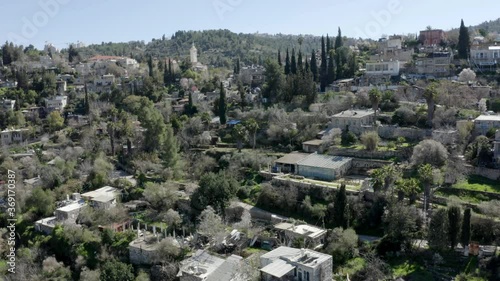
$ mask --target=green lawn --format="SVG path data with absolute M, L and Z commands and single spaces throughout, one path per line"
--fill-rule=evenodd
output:
M 361 270 L 365 266 L 366 262 L 364 258 L 358 257 L 348 261 L 343 267 L 339 268 L 338 272 L 344 275 L 349 274 L 349 276 L 351 276 L 355 274 L 357 272 Z
M 500 182 L 479 176 L 475 175 L 470 175 L 468 179 L 458 183 L 453 186 L 454 187 L 460 189 L 489 192 L 496 193 L 500 193 Z
M 409 260 L 404 258 L 400 258 L 396 259 L 389 260 L 389 264 L 392 270 L 394 278 L 401 277 L 409 278 L 409 280 L 417 280 L 415 281 L 423 280 L 421 281 L 428 280 L 432 280 L 432 275 L 425 270 L 422 265 L 414 261 Z

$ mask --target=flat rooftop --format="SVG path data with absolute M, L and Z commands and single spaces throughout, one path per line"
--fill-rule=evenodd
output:
M 276 262 L 283 266 L 283 261 L 288 262 L 297 263 L 309 267 L 313 268 L 332 258 L 332 256 L 318 252 L 308 249 L 300 249 L 283 246 L 281 246 L 276 249 L 261 256 L 261 259 L 266 259 L 275 260 L 270 265 Z M 274 275 L 273 273 L 282 274 L 282 270 L 277 267 L 275 267 L 277 271 L 269 274 Z
M 500 121 L 500 115 L 481 115 L 474 120 L 476 121 Z
M 202 280 L 206 278 L 220 267 L 224 263 L 224 259 L 214 256 L 203 250 L 197 250 L 197 252 L 191 257 L 181 262 L 179 273 L 177 276 L 187 276 L 194 275 Z
M 297 163 L 305 158 L 311 154 L 296 152 L 292 152 L 276 160 L 275 163 L 288 164 L 297 164 Z
M 338 118 L 362 118 L 367 116 L 374 115 L 374 111 L 372 110 L 347 110 L 334 115 L 333 116 L 333 117 Z
M 118 195 L 120 191 L 116 188 L 109 186 L 104 186 L 104 187 L 97 189 L 93 191 L 88 192 L 81 194 L 82 198 L 84 198 L 88 200 L 92 200 L 92 199 L 104 196 L 114 196 Z
M 297 234 L 307 236 L 311 238 L 315 238 L 320 236 L 326 233 L 326 230 L 313 226 L 304 224 L 302 225 L 292 225 L 294 224 L 283 222 L 285 223 L 280 223 L 275 225 L 274 227 L 275 229 L 284 230 L 290 231 Z
M 348 163 L 352 161 L 352 158 L 339 156 L 334 156 L 314 153 L 296 163 L 300 166 L 305 166 L 323 168 L 331 169 L 335 169 L 339 168 Z
M 80 209 L 86 206 L 86 203 L 82 202 L 75 202 L 70 204 L 69 204 L 63 207 L 57 209 L 56 211 L 67 212 L 69 212 Z
M 311 140 L 303 142 L 302 144 L 309 145 L 320 145 L 324 143 L 324 141 L 320 139 L 313 139 L 315 140 Z

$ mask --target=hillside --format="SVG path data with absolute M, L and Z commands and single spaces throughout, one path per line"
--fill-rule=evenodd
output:
M 94 45 L 79 49 L 82 60 L 97 54 L 104 55 L 131 56 L 143 63 L 150 54 L 156 58 L 171 57 L 181 59 L 187 58 L 191 44 L 195 43 L 199 54 L 199 59 L 202 63 L 214 66 L 221 66 L 232 67 L 232 59 L 239 57 L 244 64 L 255 64 L 263 61 L 264 59 L 277 56 L 278 51 L 280 48 L 284 59 L 286 48 L 292 49 L 293 48 L 299 49 L 299 38 L 303 38 L 301 49 L 304 55 L 310 56 L 313 49 L 317 50 L 321 48 L 321 37 L 309 35 L 287 35 L 279 34 L 275 35 L 263 34 L 251 34 L 235 33 L 228 30 L 208 30 L 204 31 L 178 31 L 169 38 L 163 37 L 159 39 L 154 39 L 148 43 L 134 41 L 127 43 L 105 43 Z M 353 44 L 352 40 L 348 39 L 346 44 Z
M 473 27 L 478 30 L 480 29 L 483 29 L 488 32 L 491 33 L 500 33 L 500 18 L 495 20 L 486 21 L 476 26 Z

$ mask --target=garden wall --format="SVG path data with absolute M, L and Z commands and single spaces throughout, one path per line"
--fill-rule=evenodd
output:
M 429 130 L 414 128 L 401 127 L 397 126 L 388 125 L 378 126 L 378 133 L 381 138 L 388 139 L 396 139 L 399 137 L 403 137 L 409 140 L 416 141 L 423 140 L 427 136 L 432 136 L 432 132 Z

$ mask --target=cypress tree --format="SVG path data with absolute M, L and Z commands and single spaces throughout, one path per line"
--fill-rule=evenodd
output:
M 166 128 L 166 135 L 165 140 L 163 146 L 163 156 L 165 163 L 167 167 L 172 168 L 176 165 L 179 157 L 178 156 L 178 149 L 179 149 L 177 141 L 174 134 L 173 129 L 171 125 L 167 125 Z
M 324 92 L 326 87 L 327 81 L 327 58 L 325 42 L 324 36 L 322 36 L 321 43 L 322 52 L 321 55 L 321 59 L 320 78 L 320 87 L 322 92 Z
M 461 236 L 461 241 L 460 241 L 463 247 L 469 245 L 471 234 L 471 210 L 472 209 L 468 208 L 466 209 L 465 209 L 463 218 Z
M 463 19 L 462 18 L 459 31 L 458 50 L 458 57 L 461 59 L 468 59 L 470 51 L 470 37 L 469 32 L 467 27 L 465 27 Z
M 281 67 L 282 65 L 281 56 L 280 49 L 278 51 L 278 63 Z
M 329 53 L 329 51 L 330 51 L 332 47 L 331 45 L 331 41 L 328 34 L 327 33 L 326 42 L 326 52 Z
M 343 41 L 340 26 L 338 29 L 338 34 L 335 40 L 335 48 L 334 46 L 335 50 L 336 50 L 341 47 L 343 46 Z
M 291 73 L 293 74 L 297 74 L 297 64 L 295 55 L 295 51 L 293 47 L 292 51 L 291 62 Z
M 304 68 L 302 59 L 302 55 L 301 50 L 299 50 L 298 55 L 297 64 L 297 68 L 299 73 L 303 73 L 304 72 Z
M 330 52 L 330 55 L 328 59 L 327 78 L 328 78 L 327 83 L 328 85 L 334 82 L 335 80 L 335 69 L 334 56 L 334 52 L 332 49 Z
M 224 87 L 222 81 L 220 84 L 220 88 L 219 107 L 219 113 L 220 121 L 221 125 L 225 125 L 227 120 L 226 113 L 226 96 Z
M 448 230 L 450 246 L 451 246 L 451 250 L 453 250 L 457 244 L 459 239 L 460 232 L 461 216 L 461 211 L 459 207 L 457 206 L 452 206 L 448 208 L 448 216 L 449 226 Z
M 290 73 L 291 71 L 290 60 L 288 48 L 287 47 L 285 62 L 285 66 L 284 71 L 285 75 L 291 74 Z
M 148 63 L 147 61 L 149 70 L 149 76 L 152 77 L 154 76 L 153 69 L 153 62 L 151 54 L 148 59 Z
M 240 73 L 240 59 L 238 58 L 237 57 L 236 62 L 234 68 L 234 74 L 237 75 Z
M 346 220 L 345 215 L 347 202 L 346 191 L 346 186 L 345 184 L 341 184 L 340 188 L 339 188 L 335 198 L 333 216 L 333 224 L 337 227 L 341 227 L 346 228 Z
M 305 62 L 305 71 L 307 74 L 310 70 L 310 67 L 308 59 L 308 58 L 306 55 Z
M 165 66 L 163 78 L 163 81 L 165 85 L 169 85 L 170 83 L 170 69 L 171 65 L 170 64 L 170 59 L 169 62 L 165 62 Z
M 313 49 L 311 55 L 311 59 L 310 66 L 311 72 L 313 75 L 313 79 L 314 81 L 318 81 L 318 67 L 316 59 L 315 51 Z

